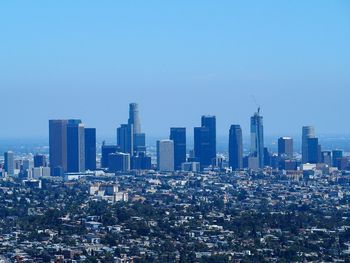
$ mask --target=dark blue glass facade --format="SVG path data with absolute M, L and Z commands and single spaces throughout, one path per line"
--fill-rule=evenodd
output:
M 36 154 L 34 157 L 34 167 L 46 167 L 47 165 L 46 156 L 42 154 Z
M 174 143 L 174 162 L 175 170 L 181 170 L 181 164 L 185 162 L 186 162 L 186 128 L 180 127 L 175 127 L 170 129 L 170 138 Z
M 85 131 L 85 169 L 88 170 L 92 171 L 96 170 L 96 129 L 94 128 L 86 128 Z
M 208 152 L 210 160 L 210 164 L 216 157 L 216 117 L 214 116 L 202 116 L 201 121 L 201 126 L 207 128 L 209 133 L 209 148 Z
M 106 145 L 103 143 L 101 150 L 102 155 L 101 160 L 101 168 L 108 168 L 109 166 L 109 154 L 118 152 L 120 151 L 120 147 L 116 145 Z
M 307 142 L 308 154 L 307 152 L 308 159 L 308 163 L 316 164 L 320 161 L 319 159 L 320 147 L 318 142 L 318 138 L 308 138 Z
M 194 130 L 194 150 L 196 161 L 197 159 L 200 163 L 201 167 L 202 168 L 206 167 L 212 164 L 212 156 L 210 152 L 210 132 L 208 128 L 204 127 L 195 127 Z
M 243 145 L 242 130 L 240 126 L 241 125 L 231 125 L 229 133 L 229 166 L 234 170 L 243 168 Z

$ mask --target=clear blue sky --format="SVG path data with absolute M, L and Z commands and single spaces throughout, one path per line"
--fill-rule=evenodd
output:
M 127 122 L 128 102 L 139 102 L 143 129 L 148 134 L 167 135 L 170 126 L 186 126 L 192 134 L 192 127 L 199 125 L 201 114 L 213 114 L 217 116 L 218 134 L 226 134 L 230 124 L 237 123 L 242 125 L 244 133 L 248 133 L 249 119 L 256 107 L 252 98 L 253 93 L 262 108 L 266 134 L 287 135 L 300 133 L 301 125 L 314 124 L 318 133 L 331 133 L 348 134 L 350 130 L 349 112 L 350 88 L 350 1 L 323 0 L 305 1 L 231 1 L 140 1 L 28 1 L 2 0 L 0 4 L 0 97 L 1 113 L 0 137 L 29 137 L 48 136 L 48 118 L 81 118 L 87 126 L 97 128 L 100 135 L 114 135 L 116 127 L 121 123 Z

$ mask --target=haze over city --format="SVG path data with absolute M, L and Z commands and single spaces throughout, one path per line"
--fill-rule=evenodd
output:
M 0 106 L 2 111 L 0 129 L 0 263 L 17 262 L 56 263 L 168 263 L 297 262 L 350 262 L 350 132 L 349 111 L 350 85 L 350 0 L 311 0 L 307 1 L 273 0 L 222 1 L 196 0 L 101 1 L 85 0 L 36 1 L 2 0 L 0 4 Z
M 57 118 L 81 118 L 89 126 L 96 127 L 99 136 L 115 136 L 115 129 L 127 117 L 128 102 L 139 102 L 143 129 L 148 135 L 166 136 L 171 126 L 185 126 L 190 130 L 199 124 L 199 117 L 204 114 L 217 115 L 217 135 L 227 135 L 231 123 L 241 124 L 244 134 L 249 134 L 249 118 L 260 104 L 264 117 L 265 135 L 301 135 L 301 126 L 314 124 L 319 134 L 348 134 L 350 125 L 347 121 L 350 78 L 349 72 L 350 66 L 350 3 L 346 1 L 219 1 L 178 1 L 174 2 L 154 1 L 107 1 L 103 4 L 92 1 L 27 2 L 23 1 L 1 1 L 0 6 L 0 28 L 1 32 L 0 55 L 0 77 L 1 105 L 6 114 L 2 115 L 1 138 L 47 137 L 48 129 L 47 120 Z

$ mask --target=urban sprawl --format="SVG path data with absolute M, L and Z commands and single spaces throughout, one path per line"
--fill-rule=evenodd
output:
M 101 148 L 96 145 L 96 128 L 87 128 L 79 119 L 59 120 L 49 120 L 49 152 L 33 152 L 25 155 L 7 150 L 0 165 L 0 262 L 115 262 L 119 263 L 146 262 L 350 262 L 350 170 L 348 154 L 340 149 L 322 149 L 313 126 L 302 126 L 301 153 L 294 150 L 293 138 L 284 136 L 277 139 L 278 152 L 271 152 L 264 144 L 263 118 L 259 108 L 250 119 L 250 145 L 249 154 L 244 151 L 241 125 L 233 124 L 229 130 L 228 153 L 217 153 L 216 116 L 201 116 L 201 126 L 193 129 L 194 147 L 187 147 L 186 127 L 172 127 L 168 138 L 157 141 L 156 150 L 151 152 L 146 146 L 146 135 L 142 132 L 138 104 L 130 103 L 128 122 L 117 127 L 117 140 L 115 144 L 102 143 Z

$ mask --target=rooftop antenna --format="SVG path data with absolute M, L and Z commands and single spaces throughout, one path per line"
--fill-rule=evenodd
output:
M 258 116 L 260 113 L 260 105 L 258 104 L 256 99 L 254 95 L 251 95 L 256 106 L 258 110 L 257 109 Z

